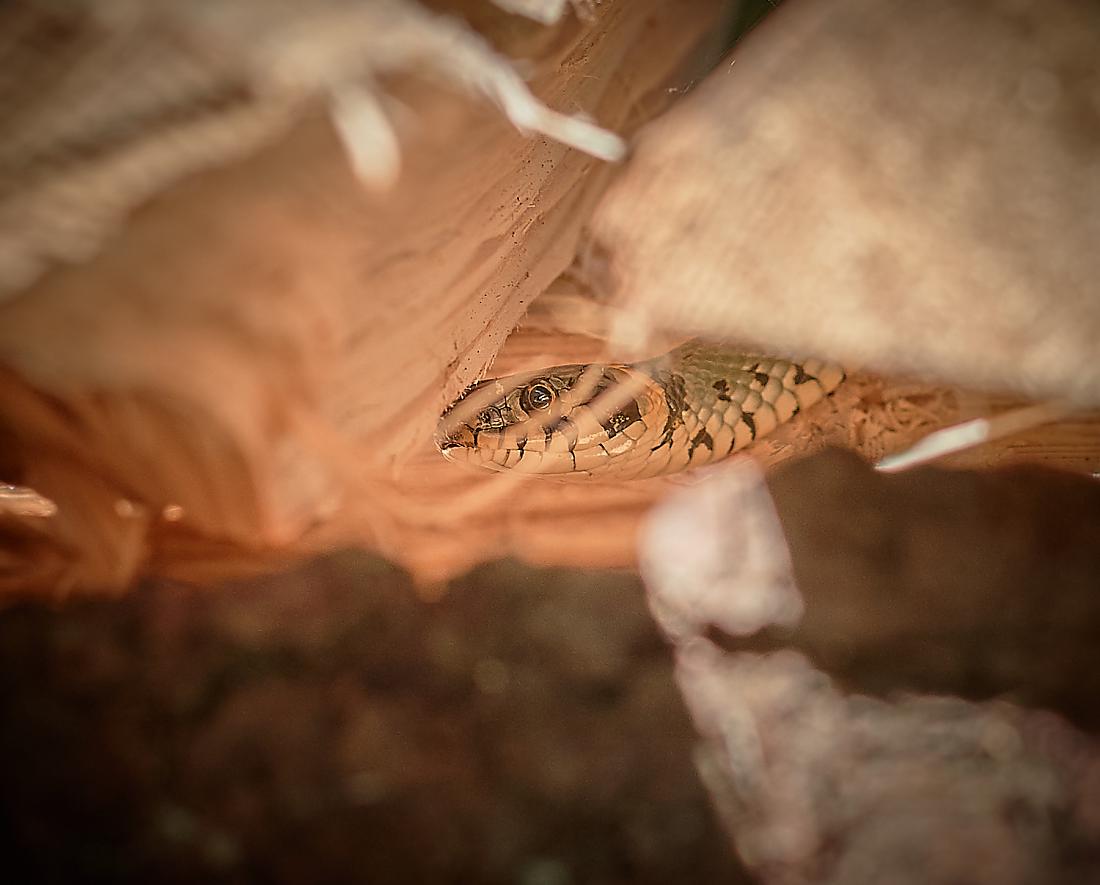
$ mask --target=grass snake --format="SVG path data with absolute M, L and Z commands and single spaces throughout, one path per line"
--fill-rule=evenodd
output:
M 845 377 L 841 367 L 813 359 L 800 362 L 746 353 L 692 341 L 659 358 L 642 362 L 557 366 L 530 373 L 485 380 L 467 390 L 441 418 L 435 441 L 447 459 L 499 471 L 513 471 L 564 478 L 634 479 L 672 473 L 716 461 L 748 445 L 834 391 Z

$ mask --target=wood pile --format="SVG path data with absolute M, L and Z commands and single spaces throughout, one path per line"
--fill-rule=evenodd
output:
M 513 556 L 539 565 L 642 569 L 655 616 L 675 646 L 677 677 L 703 740 L 698 765 L 747 868 L 768 881 L 1043 881 L 1093 875 L 1100 832 L 1095 661 L 1100 537 L 1100 315 L 1099 10 L 1083 4 L 791 0 L 730 49 L 740 7 L 715 0 L 400 0 L 198 4 L 23 0 L 0 11 L 0 167 L 0 591 L 6 599 L 125 593 L 141 578 L 213 583 L 344 548 L 364 548 L 404 567 L 428 597 L 477 564 Z M 838 393 L 715 471 L 614 485 L 477 474 L 443 461 L 431 440 L 439 414 L 474 380 L 557 363 L 646 357 L 693 336 L 841 361 L 851 374 Z M 986 418 L 1005 431 L 941 458 L 939 467 L 884 478 L 868 466 L 954 424 Z M 906 861 L 914 843 L 941 846 L 922 869 Z M 880 807 L 908 809 L 880 828 Z

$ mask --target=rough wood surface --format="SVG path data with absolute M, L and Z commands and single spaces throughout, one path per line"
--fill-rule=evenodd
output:
M 298 549 L 324 550 L 362 542 L 409 569 L 427 589 L 481 562 L 509 556 L 540 565 L 636 568 L 638 530 L 650 507 L 671 491 L 699 480 L 699 475 L 663 477 L 626 483 L 550 480 L 466 469 L 442 460 L 432 443 L 426 443 L 399 464 L 395 473 L 376 473 L 366 477 L 365 494 L 349 497 L 331 519 L 305 534 Z M 744 452 L 767 467 L 830 444 L 852 448 L 871 460 L 909 445 L 926 433 L 963 415 L 959 393 L 947 389 L 896 383 L 873 377 L 854 377 L 836 394 Z M 599 360 L 608 357 L 607 343 L 592 337 L 523 329 L 509 338 L 493 367 L 504 374 L 556 363 Z M 214 550 L 168 525 L 158 546 L 164 555 L 159 567 L 176 577 L 204 577 L 222 567 Z

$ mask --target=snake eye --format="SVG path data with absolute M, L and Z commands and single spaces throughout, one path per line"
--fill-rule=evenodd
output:
M 543 410 L 548 408 L 554 399 L 554 392 L 550 387 L 542 383 L 536 383 L 528 387 L 524 394 L 524 408 Z

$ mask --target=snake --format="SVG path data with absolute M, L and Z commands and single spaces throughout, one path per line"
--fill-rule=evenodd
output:
M 737 452 L 835 391 L 846 375 L 840 366 L 816 359 L 797 361 L 748 353 L 694 340 L 654 359 L 635 363 L 571 364 L 481 381 L 464 392 L 440 418 L 435 443 L 447 460 L 490 470 L 516 472 L 562 479 L 585 478 L 628 480 L 670 474 L 708 464 Z

